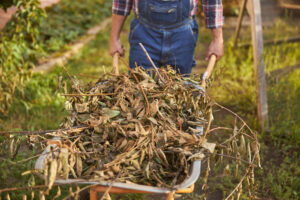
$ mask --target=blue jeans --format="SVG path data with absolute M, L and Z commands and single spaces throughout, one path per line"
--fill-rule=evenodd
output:
M 133 68 L 137 65 L 149 69 L 153 67 L 138 43 L 142 43 L 157 67 L 171 65 L 178 73 L 187 75 L 191 73 L 192 66 L 195 64 L 194 57 L 194 52 L 198 36 L 198 24 L 196 18 L 192 19 L 189 15 L 190 14 L 189 1 L 178 1 L 174 0 L 166 1 L 149 0 L 147 1 L 138 1 L 141 2 L 149 2 L 147 3 L 139 3 L 139 8 L 140 16 L 132 20 L 129 37 L 130 49 L 130 53 L 129 57 L 130 67 Z M 157 5 L 156 2 L 163 2 L 163 5 Z M 182 5 L 182 2 L 189 2 L 184 5 Z

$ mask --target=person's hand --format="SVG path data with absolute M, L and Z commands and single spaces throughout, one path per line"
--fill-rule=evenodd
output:
M 110 54 L 112 57 L 115 53 L 119 53 L 120 56 L 124 56 L 125 52 L 125 51 L 122 44 L 121 43 L 120 39 L 111 39 L 110 42 Z
M 210 56 L 214 54 L 215 55 L 216 55 L 218 61 L 224 54 L 223 44 L 223 40 L 221 39 L 215 39 L 210 43 L 206 57 L 206 60 L 209 60 Z

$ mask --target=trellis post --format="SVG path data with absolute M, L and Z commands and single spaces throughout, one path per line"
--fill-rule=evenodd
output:
M 236 46 L 239 35 L 240 29 L 242 23 L 243 15 L 245 8 L 245 4 L 251 19 L 251 29 L 252 41 L 254 61 L 254 70 L 256 85 L 257 104 L 257 108 L 258 118 L 261 130 L 265 130 L 269 128 L 268 119 L 268 105 L 267 101 L 266 82 L 265 67 L 263 54 L 264 54 L 262 25 L 261 8 L 261 4 L 260 0 L 243 0 L 237 26 L 234 41 L 235 39 L 234 45 Z

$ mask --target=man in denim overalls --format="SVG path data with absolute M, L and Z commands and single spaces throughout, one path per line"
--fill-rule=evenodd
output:
M 135 11 L 135 17 L 131 23 L 129 38 L 130 47 L 129 62 L 131 68 L 135 68 L 135 63 L 147 69 L 153 67 L 139 45 L 139 42 L 143 44 L 156 66 L 161 66 L 170 65 L 174 67 L 178 73 L 184 74 L 188 75 L 195 64 L 194 55 L 195 48 L 198 37 L 198 24 L 196 18 L 198 0 L 113 0 L 113 4 L 112 25 L 110 43 L 110 54 L 119 53 L 122 57 L 124 54 L 124 50 L 120 41 L 120 35 L 124 22 L 132 9 Z M 215 54 L 219 60 L 223 53 L 223 37 L 222 33 L 223 19 L 223 13 L 222 0 L 202 0 L 202 4 L 205 16 L 206 26 L 212 30 L 213 39 L 209 47 L 207 58 Z

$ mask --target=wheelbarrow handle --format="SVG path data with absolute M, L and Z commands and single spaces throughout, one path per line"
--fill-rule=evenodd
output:
M 205 72 L 204 72 L 202 80 L 202 84 L 201 85 L 204 90 L 206 87 L 206 80 L 210 77 L 213 70 L 215 66 L 217 59 L 216 55 L 212 54 L 214 55 L 211 55 L 209 60 L 208 65 Z
M 119 53 L 118 52 L 114 54 L 113 57 L 113 72 L 115 75 L 119 75 Z

